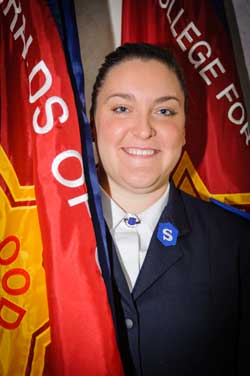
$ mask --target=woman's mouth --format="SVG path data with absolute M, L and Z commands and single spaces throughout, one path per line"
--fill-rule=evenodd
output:
M 160 152 L 158 151 L 160 150 L 148 148 L 138 148 L 130 147 L 128 148 L 122 148 L 124 152 L 128 154 L 133 156 L 144 157 L 149 157 L 154 155 Z

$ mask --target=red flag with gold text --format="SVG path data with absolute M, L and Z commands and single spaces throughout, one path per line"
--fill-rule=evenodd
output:
M 122 29 L 122 42 L 146 42 L 171 47 L 184 71 L 187 82 L 188 92 L 188 110 L 186 126 L 187 145 L 173 178 L 177 186 L 190 193 L 205 199 L 212 198 L 237 207 L 250 210 L 250 180 L 248 174 L 250 159 L 250 128 L 234 60 L 233 51 L 229 32 L 223 12 L 223 5 L 221 1 L 193 0 L 123 0 Z
M 1 198 L 0 213 L 1 217 L 0 234 L 0 375 L 43 375 L 46 349 L 49 361 L 46 374 L 61 375 L 122 375 L 122 367 L 117 347 L 111 313 L 104 282 L 96 260 L 96 241 L 88 204 L 88 194 L 84 174 L 78 119 L 74 98 L 61 41 L 52 15 L 45 1 L 31 0 L 16 1 L 2 0 L 0 4 L 0 64 L 1 101 L 0 192 Z

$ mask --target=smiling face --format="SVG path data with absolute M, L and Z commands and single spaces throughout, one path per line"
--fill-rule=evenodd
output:
M 95 115 L 95 123 L 98 153 L 102 165 L 100 177 L 102 186 L 113 197 L 117 191 L 123 194 L 129 193 L 144 194 L 156 191 L 164 191 L 168 182 L 170 174 L 177 163 L 181 154 L 182 148 L 185 143 L 185 124 L 184 95 L 180 84 L 174 72 L 162 63 L 156 60 L 143 60 L 135 58 L 120 63 L 110 69 L 98 94 Z

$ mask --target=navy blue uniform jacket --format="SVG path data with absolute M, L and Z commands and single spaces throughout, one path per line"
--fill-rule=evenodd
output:
M 214 205 L 192 197 L 178 190 L 171 184 L 169 201 L 161 216 L 150 243 L 147 255 L 132 293 L 130 293 L 118 260 L 110 235 L 108 235 L 112 259 L 112 268 L 117 320 L 117 335 L 126 375 L 161 376 L 223 376 L 250 375 L 250 222 Z M 172 223 L 179 231 L 176 245 L 164 246 L 157 237 L 157 229 L 160 223 Z

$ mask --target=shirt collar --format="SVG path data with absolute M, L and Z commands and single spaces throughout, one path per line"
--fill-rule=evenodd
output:
M 126 213 L 123 209 L 119 207 L 119 205 L 115 203 L 112 199 L 101 187 L 101 195 L 103 211 L 104 217 L 110 230 L 114 228 L 119 224 L 126 214 Z
M 123 219 L 127 213 L 115 203 L 105 191 L 101 187 L 101 194 L 102 202 L 104 217 L 110 230 L 111 230 L 118 226 Z M 165 206 L 167 205 L 169 196 L 170 184 L 168 184 L 167 188 L 163 195 L 152 205 L 148 208 L 142 212 L 138 214 L 138 216 L 142 223 L 146 223 L 150 228 L 153 231 L 156 225 Z
M 167 205 L 169 196 L 170 185 L 169 183 L 166 190 L 164 193 L 155 203 L 145 210 L 138 215 L 141 220 L 142 223 L 146 223 L 150 228 L 152 232 L 157 224 L 162 212 L 166 205 Z

